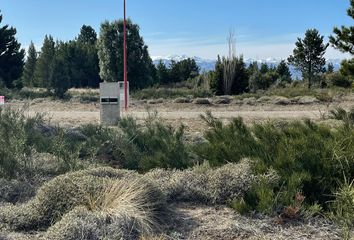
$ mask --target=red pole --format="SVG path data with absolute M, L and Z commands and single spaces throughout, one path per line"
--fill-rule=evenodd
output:
M 127 112 L 128 108 L 128 84 L 127 67 L 127 39 L 126 22 L 126 0 L 124 0 L 124 47 L 123 45 L 124 53 L 124 89 L 125 109 Z

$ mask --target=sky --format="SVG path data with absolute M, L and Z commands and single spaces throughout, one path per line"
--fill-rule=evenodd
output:
M 306 29 L 317 28 L 324 37 L 327 42 L 334 26 L 353 25 L 353 20 L 346 15 L 346 10 L 349 6 L 349 0 L 127 0 L 127 15 L 140 26 L 141 34 L 149 48 L 151 57 L 173 55 L 179 55 L 196 56 L 209 59 L 215 59 L 219 55 L 227 55 L 227 36 L 231 28 L 235 31 L 236 39 L 236 54 L 243 54 L 245 58 L 261 59 L 272 58 L 286 59 L 292 52 L 297 37 L 303 37 Z M 16 27 L 18 33 L 17 37 L 23 47 L 27 47 L 32 40 L 37 47 L 41 47 L 44 36 L 50 33 L 55 39 L 64 40 L 71 40 L 77 36 L 82 25 L 90 25 L 98 32 L 103 21 L 107 20 L 111 21 L 123 17 L 123 0 L 0 0 L 0 9 L 3 15 L 3 23 Z M 349 57 L 330 47 L 325 57 L 333 59 L 340 59 Z

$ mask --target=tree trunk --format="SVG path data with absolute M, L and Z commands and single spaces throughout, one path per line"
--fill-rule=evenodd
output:
M 308 76 L 308 89 L 311 89 L 312 85 L 312 67 L 311 63 L 309 63 Z

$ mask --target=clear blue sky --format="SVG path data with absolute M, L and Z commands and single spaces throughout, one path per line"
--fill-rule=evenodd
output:
M 318 28 L 323 35 L 328 36 L 332 31 L 334 25 L 353 25 L 353 20 L 346 16 L 346 10 L 349 6 L 349 0 L 127 0 L 128 10 L 128 16 L 141 26 L 141 33 L 149 47 L 151 56 L 161 56 L 173 54 L 215 58 L 217 54 L 226 55 L 226 37 L 230 28 L 235 28 L 237 40 L 237 50 L 239 54 L 243 53 L 246 58 L 266 58 L 270 57 L 285 58 L 291 53 L 297 37 L 302 37 L 307 28 Z M 24 47 L 28 46 L 31 40 L 40 48 L 44 34 L 50 34 L 61 40 L 69 40 L 74 38 L 83 24 L 90 25 L 99 31 L 100 23 L 106 20 L 114 20 L 122 17 L 122 6 L 123 0 L 1 0 L 0 9 L 4 16 L 3 23 L 7 23 L 16 27 L 18 31 L 18 38 Z M 327 55 L 328 58 L 342 58 L 346 56 L 330 48 Z

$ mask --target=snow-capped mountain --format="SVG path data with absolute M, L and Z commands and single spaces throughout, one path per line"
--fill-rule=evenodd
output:
M 151 58 L 156 66 L 161 60 L 166 66 L 169 66 L 170 65 L 172 61 L 181 61 L 189 58 L 194 59 L 199 67 L 200 67 L 201 71 L 209 71 L 214 69 L 215 67 L 216 60 L 214 59 L 204 59 L 196 56 L 192 57 L 190 57 L 186 55 L 170 55 L 166 56 L 156 56 Z
M 214 70 L 215 67 L 216 59 L 204 59 L 196 56 L 192 57 L 190 57 L 186 55 L 170 55 L 166 56 L 156 56 L 151 58 L 156 66 L 161 60 L 166 66 L 170 66 L 171 61 L 179 61 L 184 60 L 188 58 L 190 58 L 194 59 L 199 67 L 200 67 L 201 71 L 207 71 Z M 244 61 L 247 67 L 250 63 L 257 62 L 260 66 L 260 64 L 265 63 L 270 66 L 276 66 L 279 64 L 282 59 L 275 58 L 257 59 L 249 58 L 245 58 Z M 334 65 L 334 69 L 337 70 L 341 67 L 340 66 L 342 60 L 340 59 L 329 59 L 328 58 L 327 63 L 331 63 Z M 290 70 L 294 79 L 299 78 L 301 77 L 301 73 L 292 66 L 289 66 Z

